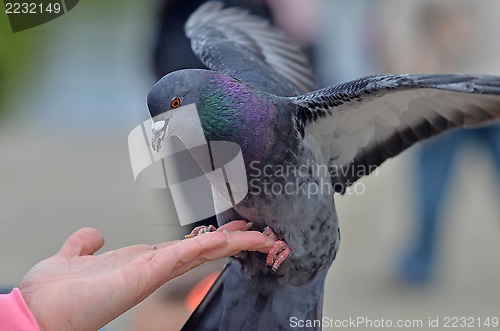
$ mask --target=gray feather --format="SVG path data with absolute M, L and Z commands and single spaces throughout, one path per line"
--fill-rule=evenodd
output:
M 237 8 L 224 9 L 221 2 L 207 2 L 191 15 L 185 26 L 186 34 L 191 40 L 192 48 L 195 53 L 206 66 L 212 69 L 229 75 L 257 88 L 282 96 L 295 95 L 310 91 L 316 87 L 314 75 L 306 57 L 298 45 L 288 38 L 282 31 L 270 26 L 266 20 L 250 15 L 244 10 Z
M 381 75 L 367 77 L 336 86 L 312 92 L 292 99 L 297 106 L 298 126 L 305 136 L 320 148 L 331 169 L 334 188 L 342 193 L 360 177 L 367 175 L 388 158 L 394 157 L 417 142 L 437 135 L 451 129 L 459 127 L 472 127 L 487 124 L 500 116 L 500 81 L 499 77 L 459 74 L 441 74 L 439 75 Z
M 243 272 L 241 264 L 236 260 L 232 259 L 227 265 L 203 301 L 191 316 L 182 329 L 184 331 L 198 330 L 203 331 L 230 331 L 234 330 L 247 331 L 261 330 L 280 331 L 295 329 L 291 327 L 293 319 L 304 321 L 321 321 L 322 311 L 322 296 L 324 285 L 325 274 L 318 274 L 316 278 L 304 285 L 294 287 L 275 284 L 265 277 L 250 278 Z M 299 330 L 312 331 L 321 330 L 321 325 L 317 323 L 312 327 L 304 327 Z

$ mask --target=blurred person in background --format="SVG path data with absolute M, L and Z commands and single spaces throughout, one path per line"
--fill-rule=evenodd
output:
M 153 48 L 153 71 L 157 80 L 172 71 L 189 68 L 206 68 L 191 50 L 191 44 L 184 31 L 184 25 L 191 14 L 202 4 L 208 0 L 194 0 L 190 1 L 172 0 L 166 0 L 161 3 L 160 13 L 158 19 L 157 30 Z M 314 41 L 315 29 L 317 25 L 314 19 L 317 0 L 222 0 L 226 7 L 238 7 L 248 10 L 253 14 L 269 19 L 270 23 L 279 27 L 303 47 L 312 62 L 313 58 L 312 46 Z
M 481 147 L 488 152 L 495 167 L 498 181 L 500 177 L 500 125 L 494 125 L 483 128 L 453 131 L 438 138 L 425 142 L 417 150 L 416 186 L 417 190 L 417 223 L 414 231 L 415 235 L 400 264 L 399 275 L 402 281 L 412 283 L 425 283 L 433 279 L 437 271 L 437 244 L 442 236 L 441 223 L 444 205 L 454 171 L 457 157 L 466 145 L 473 143 L 475 148 Z M 377 53 L 380 63 L 390 72 L 440 73 L 460 71 L 456 68 L 474 68 L 475 64 L 482 61 L 484 51 L 489 52 L 492 45 L 484 35 L 478 35 L 481 18 L 477 9 L 478 3 L 441 1 L 426 1 L 414 6 L 415 18 L 412 27 L 413 38 L 405 37 L 414 41 L 413 47 L 408 47 L 406 52 L 399 52 L 398 61 L 391 54 L 391 46 L 387 40 L 378 47 Z M 392 48 L 401 46 L 400 42 L 395 42 Z
M 481 147 L 488 152 L 495 166 L 498 181 L 500 181 L 500 125 L 495 125 L 482 128 L 456 131 L 423 144 L 418 153 L 417 184 L 418 192 L 418 210 L 417 236 L 402 262 L 400 272 L 401 277 L 404 281 L 422 283 L 429 281 L 436 275 L 436 244 L 440 237 L 440 223 L 445 197 L 448 191 L 453 173 L 455 161 L 459 152 L 470 142 L 475 143 L 474 148 Z M 466 62 L 475 60 L 474 41 L 478 36 L 474 35 L 473 27 L 477 25 L 478 16 L 474 16 L 469 5 L 462 5 L 448 6 L 438 3 L 429 3 L 422 7 L 419 15 L 417 31 L 421 34 L 421 48 L 425 50 L 416 61 L 414 71 L 424 73 L 453 71 L 453 66 L 459 66 Z

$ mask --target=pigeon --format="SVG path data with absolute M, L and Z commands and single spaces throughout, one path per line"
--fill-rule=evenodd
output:
M 194 52 L 209 69 L 186 69 L 169 73 L 157 82 L 148 95 L 148 106 L 153 122 L 151 146 L 158 152 L 165 140 L 172 136 L 189 137 L 192 128 L 181 112 L 171 111 L 184 105 L 195 104 L 206 141 L 229 141 L 239 145 L 243 156 L 249 189 L 246 197 L 231 208 L 217 215 L 219 226 L 235 219 L 252 222 L 252 227 L 278 239 L 267 255 L 257 252 L 242 252 L 231 258 L 204 299 L 185 324 L 183 330 L 297 330 L 321 330 L 324 283 L 328 270 L 336 256 L 340 241 L 340 230 L 334 202 L 335 193 L 343 194 L 358 179 L 369 174 L 386 160 L 399 154 L 416 143 L 455 128 L 474 127 L 490 123 L 500 118 L 500 77 L 463 74 L 438 74 L 432 75 L 410 74 L 369 76 L 332 87 L 317 89 L 313 72 L 300 48 L 283 33 L 263 19 L 253 16 L 238 8 L 224 8 L 220 2 L 208 2 L 197 9 L 186 22 L 185 31 Z M 214 194 L 215 205 L 222 198 Z

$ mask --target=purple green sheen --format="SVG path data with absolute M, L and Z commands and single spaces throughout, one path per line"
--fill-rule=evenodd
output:
M 218 75 L 208 81 L 206 89 L 201 91 L 201 98 L 200 102 L 202 110 L 200 114 L 201 122 L 208 141 L 215 141 L 219 140 L 235 142 L 241 146 L 246 161 L 259 160 L 268 156 L 274 143 L 277 114 L 278 110 L 276 106 L 269 97 L 229 77 Z

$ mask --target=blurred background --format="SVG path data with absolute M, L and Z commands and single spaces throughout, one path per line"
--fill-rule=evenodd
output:
M 94 226 L 106 237 L 105 251 L 138 243 L 152 243 L 180 238 L 186 230 L 177 227 L 164 211 L 167 202 L 152 199 L 134 183 L 128 154 L 127 137 L 131 130 L 148 117 L 146 98 L 148 91 L 158 78 L 172 70 L 197 66 L 181 30 L 185 18 L 201 1 L 102 1 L 84 0 L 64 16 L 36 28 L 13 34 L 4 13 L 0 17 L 0 287 L 14 287 L 33 264 L 55 253 L 70 233 L 81 227 Z M 342 233 L 341 249 L 329 274 L 325 296 L 324 315 L 339 320 L 361 317 L 373 319 L 413 319 L 427 321 L 429 317 L 499 317 L 500 277 L 500 136 L 497 129 L 452 134 L 411 149 L 399 157 L 386 163 L 368 178 L 362 179 L 348 194 L 336 198 Z M 321 85 L 329 85 L 375 73 L 462 72 L 500 75 L 499 2 L 494 0 L 476 2 L 457 0 L 363 0 L 351 1 L 329 0 L 234 1 L 272 19 L 308 50 Z M 189 314 L 184 298 L 205 271 L 195 271 L 161 289 L 149 299 L 109 325 L 108 330 L 138 331 L 177 330 Z

